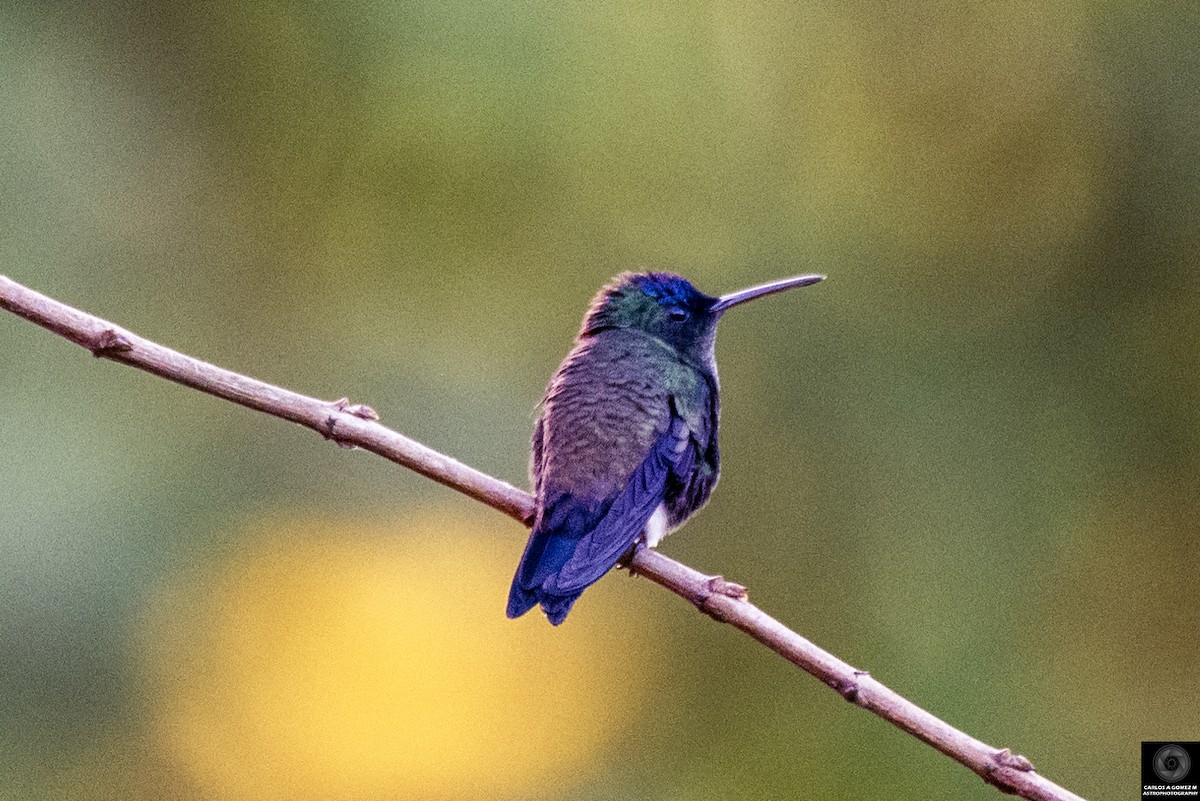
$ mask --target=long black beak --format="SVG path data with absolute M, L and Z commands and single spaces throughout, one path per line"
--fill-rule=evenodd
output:
M 827 276 L 818 274 L 812 274 L 793 277 L 779 280 L 720 296 L 711 311 L 717 313 L 721 313 L 736 305 L 753 299 L 799 287 L 809 286 L 824 280 Z

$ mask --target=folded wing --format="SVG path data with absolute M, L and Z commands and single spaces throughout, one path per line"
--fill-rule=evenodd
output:
M 633 545 L 656 509 L 663 503 L 669 482 L 686 482 L 695 467 L 695 448 L 691 446 L 689 429 L 669 397 L 670 411 L 669 424 L 628 479 L 622 490 L 609 502 L 598 504 L 584 502 L 566 492 L 547 497 L 541 516 L 535 526 L 511 587 L 507 615 L 516 618 L 540 602 L 552 624 L 561 623 L 580 594 L 612 568 Z M 548 486 L 545 493 L 549 496 L 554 488 Z

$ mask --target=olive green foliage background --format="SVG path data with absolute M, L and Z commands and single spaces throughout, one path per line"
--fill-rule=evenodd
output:
M 975 735 L 1025 753 L 1051 778 L 1090 798 L 1132 797 L 1141 739 L 1200 739 L 1200 558 L 1196 545 L 1200 427 L 1200 217 L 1200 11 L 1194 2 L 748 3 L 383 2 L 5 3 L 0 10 L 0 272 L 190 354 L 314 395 L 371 403 L 389 425 L 504 479 L 524 485 L 532 409 L 596 288 L 622 268 L 676 269 L 713 294 L 796 272 L 827 272 L 826 284 L 738 309 L 721 324 L 723 479 L 709 507 L 662 547 L 671 557 L 747 584 L 755 601 L 814 640 Z M 7 315 L 0 340 L 0 798 L 265 798 L 998 798 L 973 775 L 858 710 L 738 634 L 710 623 L 673 596 L 615 574 L 588 593 L 564 628 L 502 619 L 507 580 L 525 539 L 520 526 L 373 457 L 339 451 L 311 434 L 106 362 Z M 345 664 L 319 672 L 340 607 L 415 584 L 425 582 L 413 601 L 346 636 Z M 473 625 L 487 628 L 444 668 L 423 660 Z M 312 707 L 365 663 L 356 700 Z M 345 557 L 344 544 L 365 537 L 389 556 Z M 244 688 L 277 670 L 285 677 L 251 703 Z M 460 705 L 442 716 L 440 700 L 414 720 L 408 703 L 445 697 Z M 401 630 L 378 664 L 361 654 Z

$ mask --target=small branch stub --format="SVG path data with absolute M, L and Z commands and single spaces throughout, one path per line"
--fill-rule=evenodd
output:
M 109 327 L 102 330 L 88 341 L 85 345 L 96 358 L 110 358 L 121 353 L 127 353 L 133 350 L 133 343 L 124 333 L 113 327 Z
M 378 421 L 380 418 L 379 414 L 371 407 L 365 404 L 351 404 L 348 398 L 344 397 L 335 401 L 331 404 L 337 411 L 347 413 L 364 420 Z
M 1031 761 L 1022 755 L 1012 753 L 1010 749 L 1005 748 L 997 751 L 994 756 L 995 761 L 1001 766 L 1027 772 L 1036 770 Z
M 721 622 L 729 622 L 729 613 L 718 604 L 718 599 L 729 599 L 739 602 L 748 602 L 748 592 L 746 587 L 726 580 L 723 576 L 717 575 L 709 577 L 698 586 L 691 600 L 696 607 L 705 614 Z
M 1020 795 L 1020 786 L 1015 780 L 1012 772 L 1016 771 L 1018 776 L 1036 771 L 1033 765 L 1024 755 L 1012 753 L 1010 749 L 1004 748 L 995 751 L 986 767 L 986 772 L 983 776 L 984 780 L 1007 794 Z
M 353 450 L 359 446 L 352 440 L 351 435 L 344 437 L 339 435 L 336 431 L 339 414 L 346 414 L 362 420 L 379 421 L 379 414 L 371 407 L 364 404 L 351 404 L 348 398 L 344 397 L 327 404 L 335 413 L 326 416 L 322 433 L 325 438 L 334 442 L 340 447 Z
M 868 708 L 868 702 L 863 692 L 862 679 L 869 676 L 869 671 L 853 669 L 853 679 L 835 682 L 834 688 L 846 701 L 863 708 Z
M 744 586 L 727 580 L 722 576 L 718 575 L 712 577 L 708 583 L 708 588 L 711 593 L 731 598 L 740 601 L 748 601 L 748 589 Z

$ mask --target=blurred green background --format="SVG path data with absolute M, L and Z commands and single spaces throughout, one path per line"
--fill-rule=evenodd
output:
M 677 269 L 712 294 L 804 270 L 829 273 L 827 284 L 740 310 L 721 326 L 724 478 L 707 510 L 663 546 L 669 556 L 749 585 L 753 600 L 817 642 L 976 736 L 1027 754 L 1046 775 L 1089 798 L 1133 797 L 1141 739 L 1200 739 L 1200 558 L 1196 545 L 1200 427 L 1200 7 L 1194 2 L 666 2 L 10 2 L 0 5 L 0 272 L 172 347 L 312 395 L 371 403 L 389 426 L 523 486 L 533 408 L 596 288 L 622 268 Z M 647 583 L 613 573 L 588 593 L 564 627 L 503 619 L 504 595 L 526 535 L 518 524 L 372 456 L 339 450 L 310 433 L 105 361 L 10 315 L 0 318 L 0 799 L 447 799 L 1000 798 L 977 777 L 845 702 L 768 652 Z

